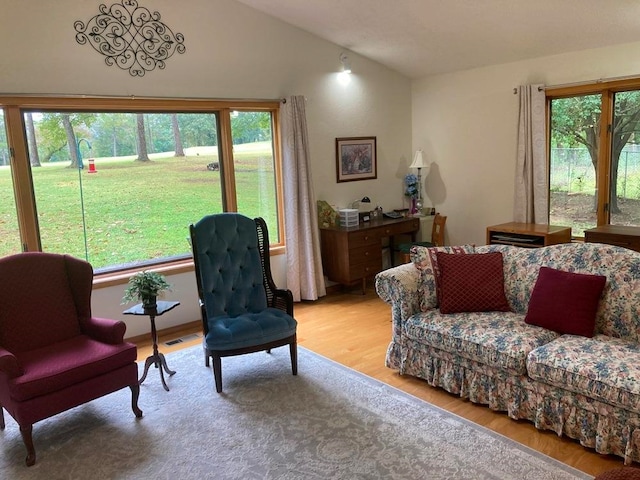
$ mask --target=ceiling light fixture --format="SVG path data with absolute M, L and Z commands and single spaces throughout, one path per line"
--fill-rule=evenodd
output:
M 348 74 L 352 72 L 350 63 L 348 57 L 345 53 L 341 53 L 339 58 L 342 64 L 342 72 Z

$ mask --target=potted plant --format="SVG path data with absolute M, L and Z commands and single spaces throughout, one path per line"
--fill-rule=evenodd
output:
M 163 292 L 171 290 L 171 286 L 162 274 L 155 272 L 147 271 L 143 271 L 137 273 L 129 278 L 128 285 L 123 295 L 122 303 L 126 303 L 132 301 L 141 301 L 145 309 L 151 309 L 156 307 L 156 299 L 163 294 Z

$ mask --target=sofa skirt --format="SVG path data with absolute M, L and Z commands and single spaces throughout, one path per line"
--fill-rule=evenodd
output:
M 565 436 L 578 440 L 580 444 L 602 454 L 612 454 L 624 458 L 625 465 L 640 460 L 640 416 L 636 413 L 546 384 L 532 380 L 528 377 L 498 369 L 404 338 L 402 345 L 392 342 L 387 351 L 386 366 L 399 370 L 400 374 L 422 378 L 435 387 L 440 387 L 472 402 L 486 405 L 493 410 L 506 412 L 510 417 L 517 420 L 524 419 L 531 421 L 537 429 L 554 431 L 559 436 Z

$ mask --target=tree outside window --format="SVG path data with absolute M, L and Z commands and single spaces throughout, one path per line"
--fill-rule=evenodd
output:
M 574 236 L 583 237 L 585 229 L 605 224 L 628 225 L 640 225 L 640 121 L 640 91 L 636 89 L 626 89 L 618 91 L 599 85 L 596 93 L 565 94 L 554 99 L 553 92 L 549 93 L 550 128 L 550 224 L 572 226 Z
M 158 110 L 112 111 L 69 109 L 62 110 L 29 108 L 22 110 L 24 131 L 20 130 L 28 145 L 28 158 L 15 159 L 29 164 L 29 178 L 17 179 L 20 185 L 33 185 L 37 237 L 43 251 L 66 253 L 90 261 L 98 273 L 189 258 L 188 225 L 208 214 L 231 210 L 253 217 L 263 216 L 273 234 L 272 242 L 279 242 L 279 199 L 274 131 L 274 103 L 257 109 L 238 104 L 238 110 L 223 108 L 202 110 L 202 104 L 194 112 Z M 7 200 L 0 205 L 0 218 L 17 219 Z M 0 184 L 13 191 L 10 171 L 0 168 Z M 2 243 L 0 256 L 15 252 Z M 230 121 L 219 120 L 227 114 Z

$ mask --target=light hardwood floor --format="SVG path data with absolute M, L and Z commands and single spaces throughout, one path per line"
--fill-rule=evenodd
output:
M 514 421 L 505 414 L 494 412 L 484 406 L 474 404 L 442 390 L 431 387 L 425 381 L 409 376 L 401 376 L 396 372 L 384 366 L 385 353 L 390 338 L 391 322 L 390 308 L 378 297 L 370 286 L 365 295 L 361 295 L 359 290 L 349 293 L 333 293 L 315 302 L 302 302 L 295 305 L 295 316 L 298 321 L 298 339 L 299 345 L 379 380 L 501 434 L 592 475 L 624 465 L 619 457 L 600 455 L 570 439 L 560 438 L 553 432 L 536 430 L 528 421 Z M 190 340 L 168 347 L 163 342 L 199 332 L 199 320 L 183 329 L 159 333 L 160 351 L 165 353 L 195 345 L 200 345 L 201 339 Z M 139 360 L 144 360 L 151 352 L 151 341 L 146 338 L 136 338 Z M 146 382 L 159 380 L 152 367 Z M 211 380 L 213 386 L 213 373 Z

